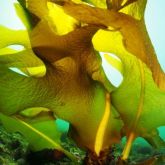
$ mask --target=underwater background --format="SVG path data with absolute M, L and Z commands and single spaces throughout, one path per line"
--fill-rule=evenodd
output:
M 165 9 L 164 11 L 165 5 L 165 0 L 149 0 L 147 6 L 145 14 L 145 20 L 148 32 L 150 36 L 151 40 L 153 44 L 160 63 L 164 71 L 165 71 L 165 44 L 164 46 L 165 40 L 165 18 L 164 20 L 165 13 Z M 25 29 L 23 25 L 19 19 L 17 17 L 15 13 L 14 8 L 12 4 L 17 1 L 11 0 L 1 0 L 0 3 L 0 24 L 1 24 L 14 29 Z M 121 76 L 116 73 L 110 65 L 109 67 L 103 59 L 103 66 L 110 80 L 117 86 L 121 83 L 122 80 Z M 65 131 L 68 129 L 68 123 L 67 123 L 63 121 L 59 120 L 55 122 L 58 122 L 59 127 Z M 163 127 L 159 127 L 158 129 L 160 133 L 160 135 L 165 141 L 165 126 Z M 135 142 L 136 144 L 141 143 L 139 144 L 145 143 L 141 138 L 137 138 Z M 23 48 L 19 45 L 12 45 L 14 46 L 9 46 L 15 49 L 20 50 Z M 14 71 L 18 72 L 20 71 L 16 69 L 18 68 L 10 68 Z

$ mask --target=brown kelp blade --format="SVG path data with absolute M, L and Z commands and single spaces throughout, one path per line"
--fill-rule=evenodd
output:
M 125 47 L 125 49 L 146 63 L 151 70 L 155 81 L 158 86 L 163 90 L 165 90 L 165 75 L 161 68 L 156 56 L 155 52 L 148 35 L 146 29 L 145 24 L 143 20 L 139 21 L 135 19 L 129 15 L 122 13 L 117 12 L 113 10 L 108 10 L 97 8 L 96 8 L 82 4 L 76 4 L 72 2 L 65 2 L 65 3 L 63 7 L 66 13 L 72 16 L 78 20 L 82 22 L 90 24 L 106 26 L 106 28 L 111 27 L 120 31 L 123 37 L 123 43 Z M 146 3 L 145 0 L 144 3 Z

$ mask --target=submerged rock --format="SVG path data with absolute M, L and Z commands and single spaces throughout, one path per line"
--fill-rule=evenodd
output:
M 24 139 L 22 135 L 18 133 L 8 133 L 1 124 L 0 126 L 0 165 L 6 165 L 10 164 L 15 165 L 23 165 L 27 164 L 26 159 L 26 157 L 28 153 L 29 147 L 28 142 Z

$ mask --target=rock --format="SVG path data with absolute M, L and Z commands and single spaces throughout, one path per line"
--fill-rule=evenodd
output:
M 0 127 L 0 165 L 14 164 L 19 165 L 23 165 L 27 164 L 26 159 L 27 153 L 28 155 L 29 147 L 28 142 L 24 139 L 22 135 L 18 133 L 8 133 L 1 124 Z

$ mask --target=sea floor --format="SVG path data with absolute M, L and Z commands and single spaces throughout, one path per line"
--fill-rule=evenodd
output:
M 72 153 L 77 156 L 79 162 L 75 163 L 76 162 L 71 162 L 68 158 L 64 157 L 60 159 L 55 161 L 52 159 L 45 159 L 44 156 L 48 157 L 51 154 L 52 150 L 47 150 L 36 153 L 32 153 L 29 148 L 28 142 L 18 133 L 8 133 L 1 125 L 0 127 L 0 165 L 80 165 L 84 163 L 84 159 L 86 155 L 85 151 L 79 149 L 74 142 L 70 139 L 65 137 L 63 140 L 63 147 L 65 148 Z M 153 148 L 146 144 L 140 141 L 134 143 L 131 153 L 127 162 L 122 162 L 120 161 L 120 157 L 124 144 L 122 143 L 113 147 L 113 155 L 111 155 L 113 159 L 114 160 L 110 159 L 108 160 L 112 160 L 103 165 L 159 165 L 165 165 L 165 148 L 160 149 L 158 150 L 154 150 Z M 97 163 L 96 164 L 96 160 L 90 164 L 92 165 L 102 165 Z M 32 160 L 29 155 L 33 155 Z

